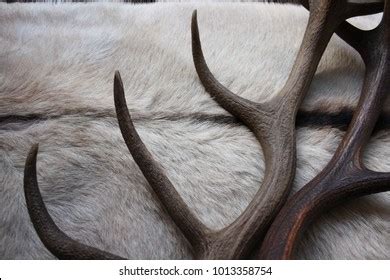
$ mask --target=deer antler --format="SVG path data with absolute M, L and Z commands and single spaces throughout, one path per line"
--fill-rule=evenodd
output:
M 36 162 L 38 150 L 38 144 L 34 144 L 30 150 L 26 160 L 24 175 L 24 189 L 27 207 L 31 220 L 38 235 L 45 247 L 54 255 L 60 259 L 74 259 L 76 255 L 78 259 L 121 259 L 121 258 L 100 250 L 80 243 L 70 238 L 57 227 L 47 210 L 42 198 L 37 182 L 36 167 Z
M 338 34 L 356 48 L 366 64 L 366 74 L 361 96 L 352 121 L 347 132 L 331 160 L 322 172 L 289 199 L 276 218 L 268 232 L 263 244 L 258 254 L 260 259 L 292 259 L 297 242 L 308 225 L 316 216 L 340 202 L 363 195 L 390 190 L 390 173 L 381 173 L 368 170 L 362 162 L 362 154 L 377 121 L 390 86 L 390 1 L 386 0 L 382 22 L 378 27 L 370 31 L 361 31 L 347 23 L 343 24 L 339 30 Z
M 310 1 L 311 11 L 309 21 L 300 50 L 287 82 L 279 95 L 266 103 L 256 103 L 237 96 L 220 84 L 213 76 L 209 70 L 203 56 L 199 36 L 196 10 L 192 18 L 192 44 L 194 64 L 200 79 L 207 92 L 224 108 L 242 121 L 253 132 L 263 148 L 266 165 L 265 177 L 258 192 L 243 213 L 230 225 L 220 231 L 212 231 L 206 227 L 192 214 L 158 164 L 153 158 L 139 137 L 132 123 L 126 104 L 123 87 L 119 73 L 116 73 L 114 81 L 114 94 L 116 110 L 120 129 L 131 154 L 167 211 L 193 247 L 195 257 L 207 259 L 230 259 L 247 258 L 259 240 L 263 238 L 269 225 L 287 197 L 295 171 L 295 117 L 300 103 L 307 92 L 321 57 L 334 31 L 345 19 L 354 14 L 346 0 Z M 59 231 L 48 215 L 47 211 L 41 211 L 36 215 L 31 215 L 33 211 L 32 207 L 45 208 L 39 192 L 35 174 L 35 157 L 29 158 L 26 164 L 25 183 L 26 199 L 34 202 L 28 204 L 30 217 L 43 243 L 58 257 L 63 257 L 61 242 L 65 240 L 76 248 L 83 246 L 69 238 L 62 232 L 52 237 L 44 235 L 47 230 Z M 72 256 L 65 254 L 66 257 L 79 258 L 83 257 L 115 259 L 120 257 L 109 254 L 93 248 L 86 246 Z M 58 235 L 58 245 L 50 248 L 47 244 L 55 244 Z
M 172 218 L 190 243 L 195 247 L 202 243 L 208 231 L 206 227 L 194 216 L 180 196 L 170 181 L 166 176 L 162 168 L 153 158 L 140 138 L 132 122 L 126 103 L 122 80 L 118 71 L 116 71 L 114 81 L 114 94 L 115 106 L 119 125 L 126 144 L 135 161 L 139 167 L 152 188 L 164 205 L 170 205 L 166 209 Z
M 225 109 L 238 118 L 252 131 L 262 146 L 266 164 L 264 179 L 256 195 L 238 219 L 226 228 L 221 230 L 214 238 L 213 243 L 210 247 L 207 257 L 241 258 L 247 256 L 257 241 L 262 239 L 270 223 L 282 205 L 290 189 L 292 180 L 295 173 L 295 117 L 299 106 L 309 87 L 321 57 L 332 35 L 338 26 L 346 19 L 357 14 L 363 14 L 377 11 L 377 5 L 361 5 L 362 10 L 346 1 L 325 0 L 327 1 L 310 1 L 310 17 L 301 46 L 289 77 L 284 87 L 276 97 L 265 103 L 256 103 L 235 95 L 217 81 L 211 73 L 205 61 L 202 51 L 199 36 L 196 10 L 193 15 L 192 26 L 192 40 L 194 64 L 200 79 L 207 92 Z

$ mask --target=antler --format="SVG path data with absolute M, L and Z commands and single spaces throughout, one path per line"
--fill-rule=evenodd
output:
M 346 19 L 359 13 L 363 14 L 373 12 L 378 6 L 366 6 L 361 10 L 345 1 L 326 0 L 328 1 L 310 1 L 310 17 L 301 46 L 289 77 L 284 87 L 276 97 L 266 103 L 256 103 L 245 99 L 234 94 L 217 81 L 211 73 L 206 63 L 202 52 L 198 28 L 196 11 L 194 12 L 192 22 L 192 43 L 194 63 L 200 79 L 207 92 L 225 109 L 238 118 L 252 131 L 262 146 L 266 164 L 264 179 L 257 193 L 244 212 L 232 224 L 218 232 L 214 237 L 208 251 L 205 255 L 209 258 L 239 258 L 246 257 L 257 241 L 262 239 L 271 221 L 279 210 L 289 192 L 295 171 L 295 117 L 299 106 L 308 89 L 322 55 L 332 35 L 338 26 Z
M 77 259 L 122 259 L 122 258 L 100 250 L 80 243 L 74 240 L 69 237 L 57 227 L 47 210 L 42 198 L 37 182 L 36 167 L 36 162 L 38 150 L 38 144 L 34 144 L 30 150 L 25 163 L 24 180 L 24 189 L 27 207 L 32 223 L 40 239 L 47 249 L 54 255 L 60 259 L 75 259 L 75 255 Z
M 116 71 L 114 81 L 114 95 L 115 105 L 119 126 L 126 144 L 135 161 L 139 167 L 152 188 L 164 205 L 167 211 L 190 243 L 193 247 L 201 246 L 208 230 L 192 213 L 189 209 L 165 174 L 162 168 L 153 158 L 140 138 L 132 122 L 126 103 L 122 80 L 118 71 Z
M 248 257 L 255 244 L 265 235 L 266 230 L 288 194 L 295 171 L 295 117 L 300 103 L 307 92 L 323 52 L 337 26 L 352 14 L 347 0 L 310 1 L 311 10 L 309 21 L 300 50 L 288 80 L 280 94 L 270 101 L 263 103 L 256 103 L 237 96 L 220 84 L 213 76 L 209 70 L 203 56 L 199 36 L 196 13 L 195 11 L 192 18 L 192 42 L 194 63 L 199 77 L 207 92 L 224 108 L 237 117 L 250 128 L 262 146 L 266 163 L 266 169 L 263 182 L 259 190 L 245 211 L 230 225 L 220 231 L 213 231 L 205 227 L 190 211 L 165 174 L 163 170 L 148 151 L 133 126 L 126 104 L 123 87 L 119 73 L 116 73 L 114 81 L 114 98 L 119 125 L 125 141 L 137 164 L 169 214 L 191 244 L 196 258 L 219 259 L 235 259 Z M 77 243 L 57 228 L 47 212 L 40 195 L 35 174 L 35 157 L 29 157 L 26 166 L 25 183 L 26 195 L 30 216 L 40 238 L 52 253 L 61 258 L 91 258 L 116 259 L 120 257 Z M 63 249 L 62 242 L 66 242 L 71 250 Z M 47 231 L 53 231 L 57 234 L 46 236 Z M 35 208 L 45 210 L 34 213 Z M 73 254 L 68 252 L 76 248 Z
M 359 196 L 390 190 L 390 173 L 380 173 L 369 170 L 363 165 L 362 154 L 376 123 L 385 99 L 390 87 L 390 1 L 386 0 L 382 22 L 378 27 L 370 31 L 361 31 L 348 24 L 343 24 L 338 33 L 344 39 L 352 44 L 360 54 L 366 65 L 365 79 L 360 99 L 352 121 L 347 132 L 331 160 L 322 172 L 288 200 L 276 218 L 268 232 L 263 244 L 258 254 L 260 259 L 288 259 L 293 257 L 295 247 L 303 232 L 313 219 L 321 213 L 338 203 Z

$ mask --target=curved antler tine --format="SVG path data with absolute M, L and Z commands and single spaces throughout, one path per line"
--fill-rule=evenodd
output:
M 256 103 L 241 97 L 231 92 L 219 82 L 218 82 L 209 69 L 204 57 L 201 44 L 197 19 L 197 10 L 193 11 L 191 24 L 192 44 L 192 51 L 194 64 L 200 80 L 206 90 L 216 101 L 222 107 L 233 115 L 237 117 L 247 125 L 248 121 L 252 116 L 250 113 L 256 105 Z
M 59 259 L 87 259 L 108 260 L 123 259 L 120 257 L 80 243 L 72 239 L 57 227 L 47 210 L 42 198 L 38 185 L 36 171 L 36 161 L 38 150 L 38 144 L 35 144 L 30 150 L 26 161 L 24 175 L 24 189 L 26 202 L 29 215 L 35 229 L 41 241 L 49 251 Z
M 165 174 L 162 168 L 154 159 L 140 138 L 135 129 L 126 104 L 124 91 L 120 73 L 116 70 L 114 81 L 114 98 L 117 117 L 120 129 L 125 142 L 130 152 L 143 174 L 173 220 L 185 236 L 195 249 L 202 246 L 204 242 L 206 233 L 208 230 L 198 218 L 194 216 L 188 207 Z

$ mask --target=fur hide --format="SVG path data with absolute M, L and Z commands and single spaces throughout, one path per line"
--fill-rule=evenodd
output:
M 128 152 L 117 125 L 112 96 L 114 70 L 120 70 L 123 80 L 129 108 L 140 136 L 155 157 L 162 165 L 182 197 L 206 225 L 212 228 L 219 228 L 233 221 L 246 206 L 255 193 L 262 179 L 264 169 L 261 148 L 249 130 L 215 103 L 204 90 L 196 74 L 191 55 L 190 28 L 191 13 L 197 7 L 200 32 L 206 59 L 217 78 L 232 91 L 253 101 L 262 101 L 277 93 L 286 80 L 299 47 L 308 18 L 308 12 L 299 6 L 267 4 L 187 4 L 119 5 L 105 4 L 43 5 L 0 4 L 0 259 L 54 259 L 41 243 L 34 230 L 26 210 L 23 188 L 23 169 L 28 150 L 33 143 L 40 142 L 38 158 L 38 180 L 47 207 L 57 225 L 72 237 L 82 242 L 131 259 L 189 259 L 191 255 L 188 244 L 163 209 Z M 297 168 L 293 192 L 298 190 L 324 167 L 333 154 L 343 135 L 359 96 L 364 72 L 362 61 L 353 50 L 335 35 L 322 60 L 308 95 L 298 115 L 297 140 Z M 390 193 L 384 193 L 360 198 L 335 208 L 316 220 L 308 230 L 299 246 L 297 257 L 305 259 L 388 259 L 390 255 Z M 365 162 L 370 169 L 381 171 L 390 171 L 389 103 L 387 103 L 378 126 L 365 153 Z M 353 21 L 366 28 L 376 26 L 379 17 L 366 17 Z

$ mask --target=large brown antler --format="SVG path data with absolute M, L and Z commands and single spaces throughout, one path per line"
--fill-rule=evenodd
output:
M 206 90 L 225 109 L 237 117 L 252 130 L 262 146 L 266 163 L 266 168 L 264 180 L 253 200 L 239 218 L 227 227 L 219 231 L 213 231 L 205 227 L 191 212 L 178 194 L 160 166 L 153 158 L 139 137 L 133 125 L 127 108 L 122 84 L 119 73 L 116 73 L 114 81 L 114 96 L 118 119 L 122 134 L 129 149 L 139 167 L 169 214 L 193 247 L 195 258 L 220 259 L 235 259 L 248 257 L 256 242 L 262 239 L 269 225 L 287 197 L 295 171 L 295 116 L 300 103 L 307 91 L 321 57 L 335 29 L 347 18 L 357 13 L 347 1 L 325 0 L 310 2 L 311 11 L 309 21 L 302 44 L 287 83 L 280 93 L 271 101 L 259 104 L 242 98 L 230 92 L 215 79 L 209 70 L 203 56 L 199 36 L 196 14 L 194 11 L 192 22 L 192 41 L 194 63 L 200 79 Z M 48 215 L 46 210 L 31 216 L 33 209 L 29 209 L 30 216 L 44 244 L 56 244 L 56 236 L 59 245 L 48 247 L 57 257 L 63 257 L 61 243 L 65 235 L 70 246 L 81 248 L 80 244 L 68 237 L 62 232 L 52 237 L 45 236 L 45 231 L 52 228 L 54 232 L 59 231 Z M 25 180 L 26 198 L 34 202 L 27 205 L 30 208 L 38 204 L 41 209 L 45 208 L 37 186 L 36 177 L 30 169 L 26 169 Z M 86 246 L 72 256 L 65 254 L 65 256 L 77 259 L 82 257 L 115 259 L 120 257 L 109 254 L 93 248 Z M 32 163 L 35 172 L 35 157 L 29 157 L 25 168 Z
M 268 232 L 263 244 L 258 254 L 260 259 L 288 259 L 292 258 L 297 243 L 303 232 L 314 218 L 326 210 L 343 201 L 367 194 L 390 190 L 390 173 L 381 173 L 368 170 L 364 165 L 362 159 L 362 154 L 376 123 L 387 95 L 390 89 L 390 1 L 386 0 L 382 22 L 378 27 L 370 31 L 361 31 L 347 23 L 343 24 L 339 30 L 338 34 L 354 47 L 360 54 L 366 64 L 366 71 L 362 94 L 352 121 L 347 132 L 331 160 L 322 172 L 288 200 L 276 218 Z
M 292 180 L 295 173 L 295 117 L 299 106 L 309 87 L 321 57 L 332 35 L 338 26 L 346 19 L 352 16 L 378 11 L 378 6 L 364 4 L 359 6 L 342 1 L 326 0 L 326 1 L 310 1 L 310 17 L 301 46 L 289 77 L 284 87 L 276 97 L 266 103 L 255 103 L 235 95 L 218 82 L 211 73 L 206 63 L 202 52 L 198 29 L 196 12 L 194 13 L 192 23 L 193 51 L 194 63 L 200 79 L 207 92 L 224 108 L 243 122 L 254 134 L 262 146 L 266 164 L 266 168 L 264 178 L 259 190 L 244 212 L 232 224 L 218 232 L 212 239 L 207 252 L 203 253 L 207 258 L 236 258 L 247 257 L 256 240 L 261 240 L 265 233 L 270 223 L 282 205 L 290 189 Z

